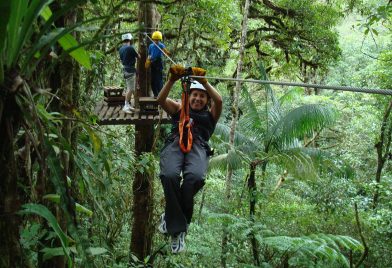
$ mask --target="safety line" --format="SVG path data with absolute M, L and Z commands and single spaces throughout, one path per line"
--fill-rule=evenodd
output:
M 162 50 L 152 39 L 152 38 L 149 37 L 147 33 L 144 33 L 152 42 L 168 59 L 175 65 L 177 64 Z
M 386 95 L 392 95 L 392 89 L 383 89 L 363 88 L 359 87 L 341 86 L 324 85 L 318 84 L 301 83 L 293 82 L 287 82 L 273 81 L 263 80 L 245 79 L 227 78 L 219 77 L 197 76 L 191 75 L 190 78 L 204 78 L 212 80 L 233 81 L 245 82 L 248 83 L 267 84 L 287 86 L 293 86 L 324 89 L 337 90 L 355 92 L 359 92 L 375 94 Z

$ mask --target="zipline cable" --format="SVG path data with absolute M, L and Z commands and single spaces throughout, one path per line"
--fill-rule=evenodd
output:
M 294 86 L 312 88 L 326 89 L 335 90 L 355 92 L 359 92 L 375 94 L 386 95 L 392 95 L 392 89 L 386 89 L 364 88 L 359 87 L 341 86 L 324 85 L 318 84 L 301 83 L 293 82 L 270 81 L 266 80 L 244 79 L 218 77 L 198 76 L 191 75 L 188 77 L 195 78 L 205 78 L 210 80 L 233 81 L 237 81 L 250 83 L 265 84 L 279 85 L 286 86 Z
M 212 80 L 229 81 L 237 82 L 235 81 L 250 83 L 265 84 L 287 86 L 294 86 L 310 88 L 326 89 L 331 90 L 336 90 L 354 92 L 358 92 L 374 94 L 385 95 L 392 95 L 392 89 L 384 89 L 368 88 L 345 86 L 337 86 L 316 84 L 302 83 L 292 82 L 274 81 L 262 80 L 248 79 L 226 78 L 222 77 L 218 77 L 198 76 L 191 75 L 188 77 L 195 78 L 204 78 Z M 161 52 L 175 65 L 178 64 L 168 55 L 150 38 L 146 32 L 144 33 Z

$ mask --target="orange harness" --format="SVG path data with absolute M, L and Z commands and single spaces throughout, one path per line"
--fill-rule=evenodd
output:
M 179 123 L 179 142 L 180 148 L 183 153 L 187 153 L 191 151 L 193 141 L 192 130 L 193 121 L 192 120 L 189 115 L 189 95 L 190 83 L 189 78 L 187 79 L 182 79 L 182 84 L 183 90 L 181 99 L 182 99 L 180 116 Z M 187 141 L 186 146 L 183 140 L 184 132 L 186 132 L 187 130 Z

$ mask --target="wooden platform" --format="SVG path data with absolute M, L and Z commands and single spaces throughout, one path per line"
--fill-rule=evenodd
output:
M 98 124 L 103 125 L 127 125 L 131 124 L 138 125 L 146 125 L 158 123 L 160 121 L 161 124 L 166 124 L 171 123 L 171 119 L 164 110 L 159 110 L 159 114 L 148 114 L 144 113 L 139 110 L 129 114 L 122 111 L 123 105 L 110 106 L 104 101 L 99 102 L 95 109 L 95 113 L 98 117 Z

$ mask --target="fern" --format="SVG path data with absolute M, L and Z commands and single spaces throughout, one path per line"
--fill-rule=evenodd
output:
M 349 267 L 349 263 L 346 257 L 343 253 L 343 251 L 348 250 L 359 252 L 363 250 L 363 248 L 360 242 L 348 236 L 325 234 L 311 234 L 313 235 L 297 237 L 281 236 L 264 237 L 256 236 L 256 237 L 260 243 L 269 247 L 287 256 L 289 260 L 289 264 L 294 265 L 298 263 L 315 262 L 320 263 L 320 261 L 327 263 L 333 267 Z

